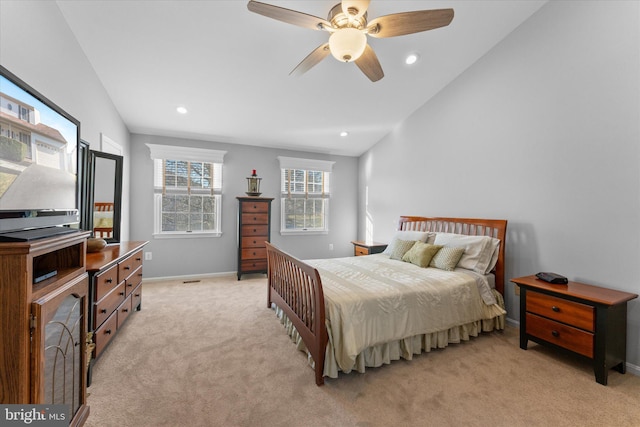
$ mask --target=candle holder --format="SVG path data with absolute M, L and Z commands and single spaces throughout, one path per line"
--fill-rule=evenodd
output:
M 254 169 L 251 176 L 246 178 L 247 179 L 248 191 L 245 193 L 249 196 L 259 196 L 261 195 L 260 188 L 260 183 L 262 178 L 257 177 L 257 174 L 255 169 Z

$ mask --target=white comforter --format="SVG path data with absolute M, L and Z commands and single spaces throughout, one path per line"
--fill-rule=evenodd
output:
M 495 297 L 485 277 L 468 270 L 458 269 L 452 272 L 444 271 L 434 268 L 421 268 L 409 263 L 389 259 L 388 255 L 378 254 L 366 256 L 304 261 L 318 269 L 322 281 L 326 306 L 326 320 L 329 336 L 325 374 L 332 377 L 337 375 L 336 369 L 346 372 L 356 369 L 362 372 L 365 363 L 362 359 L 364 350 L 392 342 L 406 340 L 426 334 L 430 334 L 506 314 L 496 302 Z

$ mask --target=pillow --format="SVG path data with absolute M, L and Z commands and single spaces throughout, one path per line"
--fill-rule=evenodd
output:
M 392 253 L 394 249 L 395 243 L 398 239 L 403 240 L 417 241 L 426 242 L 429 235 L 434 233 L 415 231 L 397 231 L 390 243 L 387 247 L 382 253 L 388 255 Z
M 442 246 L 419 242 L 415 242 L 415 244 L 403 255 L 402 260 L 416 265 L 424 268 L 428 267 L 430 262 L 433 257 L 442 247 Z
M 458 263 L 458 267 L 464 268 L 482 274 L 488 274 L 494 267 L 497 261 L 497 257 L 500 240 L 487 236 L 479 236 L 465 235 L 450 233 L 437 233 L 434 244 L 450 247 L 464 247 L 464 253 Z
M 458 263 L 464 252 L 464 247 L 450 247 L 444 246 L 434 255 L 430 262 L 429 266 L 448 271 L 453 271 Z
M 402 258 L 407 251 L 409 251 L 416 242 L 412 240 L 402 240 L 398 239 L 395 243 L 394 248 L 390 255 L 390 259 L 402 260 Z

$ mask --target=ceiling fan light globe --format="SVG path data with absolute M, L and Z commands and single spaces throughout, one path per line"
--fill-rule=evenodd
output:
M 351 62 L 357 60 L 363 53 L 367 44 L 366 35 L 360 30 L 353 28 L 343 28 L 332 33 L 329 39 L 329 45 L 332 55 L 338 60 L 342 62 Z

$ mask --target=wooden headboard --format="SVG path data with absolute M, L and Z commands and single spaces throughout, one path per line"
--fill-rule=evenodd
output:
M 504 295 L 505 267 L 504 261 L 507 220 L 489 219 L 479 219 L 435 217 L 401 216 L 399 220 L 399 224 L 398 229 L 408 231 L 420 231 L 441 232 L 480 236 L 487 236 L 499 239 L 500 241 L 498 260 L 494 269 L 495 279 L 495 287 L 497 291 Z

